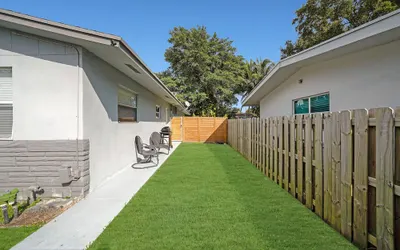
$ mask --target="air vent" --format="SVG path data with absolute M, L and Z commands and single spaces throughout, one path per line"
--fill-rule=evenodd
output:
M 131 65 L 129 64 L 124 64 L 136 73 L 139 74 L 141 74 L 138 70 Z

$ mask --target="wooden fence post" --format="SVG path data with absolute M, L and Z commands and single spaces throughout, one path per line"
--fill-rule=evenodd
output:
M 286 116 L 284 117 L 283 118 L 283 143 L 284 155 L 283 172 L 282 177 L 283 175 L 283 181 L 284 187 L 286 191 L 289 191 L 289 180 L 290 176 L 289 175 L 289 124 L 288 117 Z
M 252 128 L 251 130 L 252 136 L 252 154 L 251 158 L 252 160 L 252 164 L 255 165 L 255 138 L 256 133 L 255 132 L 255 119 L 257 118 L 252 118 L 252 126 L 251 124 Z
M 351 115 L 350 111 L 343 111 L 340 113 L 341 129 L 341 232 L 348 240 L 352 240 L 352 199 L 352 195 L 353 161 L 352 134 Z
M 323 149 L 323 163 L 324 185 L 324 211 L 323 216 L 325 221 L 331 224 L 332 220 L 332 169 L 331 165 L 332 161 L 332 124 L 331 113 L 326 113 L 323 115 L 324 131 L 323 129 L 324 134 Z
M 394 194 L 393 190 L 394 186 L 393 184 L 394 170 L 394 127 L 393 110 L 389 108 L 380 108 L 375 109 L 376 117 L 376 195 L 376 202 L 377 242 L 377 249 L 394 249 L 394 216 L 393 218 L 394 210 L 393 196 Z
M 283 128 L 283 117 L 279 117 L 277 118 L 278 134 L 278 141 L 277 139 L 278 147 L 278 178 L 279 184 L 283 189 L 283 134 L 282 130 L 283 132 L 282 126 Z
M 265 135 L 266 139 L 265 144 L 265 175 L 268 176 L 269 162 L 269 120 L 267 117 L 265 120 Z
M 313 158 L 312 153 L 312 115 L 308 114 L 309 115 L 305 115 L 305 123 L 306 121 L 305 130 L 305 158 L 306 162 L 305 175 L 305 180 L 306 186 L 305 190 L 306 196 L 306 206 L 310 209 L 314 208 L 313 207 L 313 194 L 312 189 L 313 185 L 312 178 L 312 174 L 313 170 L 312 163 Z
M 273 139 L 274 131 L 274 127 L 273 118 L 269 118 L 269 155 L 269 176 L 271 180 L 275 180 L 273 178 L 273 171 L 275 164 L 273 147 L 274 143 Z
M 365 250 L 368 246 L 368 229 L 367 227 L 368 215 L 367 211 L 368 203 L 368 113 L 366 109 L 362 109 L 353 111 L 355 123 L 354 124 L 354 185 L 353 216 L 354 220 L 353 235 L 354 244 Z
M 260 162 L 261 157 L 259 156 L 261 156 L 260 152 L 261 148 L 261 141 L 260 124 L 260 118 L 257 118 L 257 143 L 258 141 L 257 146 L 257 166 L 260 171 L 261 171 L 261 160 Z
M 323 216 L 323 174 L 322 151 L 322 132 L 323 122 L 321 113 L 314 114 L 315 122 L 314 142 L 315 164 L 316 162 L 315 169 L 315 182 L 314 186 L 315 192 L 315 213 L 322 218 Z
M 275 117 L 273 121 L 274 125 L 274 140 L 273 144 L 274 156 L 274 166 L 273 170 L 274 180 L 277 184 L 278 182 L 278 119 Z
M 332 132 L 332 154 L 331 152 L 332 160 L 331 164 L 332 168 L 332 224 L 335 229 L 340 232 L 341 228 L 341 179 L 341 166 L 340 162 L 341 158 L 341 151 L 340 138 L 341 130 L 339 112 L 333 112 L 332 115 L 332 128 L 331 126 Z
M 247 158 L 251 163 L 251 118 L 249 118 L 248 117 L 246 126 L 247 128 Z
M 265 141 L 266 143 L 265 136 L 265 119 L 261 119 L 261 136 L 262 138 L 261 143 L 262 141 L 261 150 L 261 159 L 262 171 L 264 175 L 265 173 Z
M 296 169 L 297 171 L 296 164 L 296 154 L 295 150 L 296 144 L 296 129 L 295 116 L 291 116 L 290 119 L 290 189 L 291 193 L 295 198 L 296 196 L 296 181 L 297 183 L 296 176 Z
M 297 124 L 297 170 L 298 171 L 297 175 L 298 179 L 297 184 L 297 196 L 299 200 L 299 201 L 303 203 L 303 181 L 304 183 L 303 174 L 303 124 L 303 115 L 298 115 L 296 116 Z

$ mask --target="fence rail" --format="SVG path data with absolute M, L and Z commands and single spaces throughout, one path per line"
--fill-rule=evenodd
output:
M 361 248 L 374 246 L 380 249 L 400 249 L 400 113 L 400 109 L 378 108 L 369 110 L 364 109 L 338 112 L 300 115 L 285 117 L 273 117 L 265 119 L 256 118 L 248 119 L 232 119 L 228 121 L 228 143 L 267 176 L 287 191 L 348 239 Z

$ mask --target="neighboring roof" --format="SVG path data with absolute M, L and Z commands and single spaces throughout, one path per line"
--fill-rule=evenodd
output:
M 150 69 L 139 57 L 133 50 L 122 38 L 118 36 L 59 23 L 7 10 L 0 9 L 0 26 L 14 30 L 32 34 L 75 45 L 81 46 L 96 55 L 140 84 L 169 103 L 179 107 L 185 114 L 189 114 L 185 107 L 176 97 Z
M 268 75 L 262 79 L 243 101 L 243 105 L 257 105 L 263 98 L 291 76 L 302 68 L 314 64 L 329 60 L 348 54 L 391 42 L 400 39 L 400 9 L 358 27 L 328 40 L 280 61 L 275 66 Z

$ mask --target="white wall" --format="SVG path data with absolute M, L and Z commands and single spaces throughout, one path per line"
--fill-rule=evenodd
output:
M 151 132 L 158 131 L 164 126 L 166 126 L 165 109 L 169 104 L 159 98 L 134 81 L 94 55 L 84 51 L 83 62 L 83 67 L 84 71 L 83 78 L 83 137 L 90 140 L 90 154 L 91 188 L 92 190 L 108 177 L 123 168 L 132 165 L 136 160 L 134 146 L 133 142 L 136 135 L 140 135 L 144 142 L 148 142 Z M 119 83 L 138 93 L 138 122 L 134 123 L 118 123 L 117 101 L 117 92 Z M 155 118 L 155 106 L 160 104 L 162 113 L 160 121 Z
M 12 67 L 13 73 L 13 101 L 14 109 L 13 140 L 43 140 L 90 139 L 90 175 L 92 189 L 108 177 L 125 167 L 130 165 L 136 161 L 133 141 L 136 135 L 140 135 L 144 141 L 148 142 L 149 135 L 155 131 L 160 131 L 161 127 L 166 126 L 166 110 L 170 105 L 102 60 L 78 47 L 78 51 L 73 47 L 33 36 L 17 34 L 5 29 L 0 28 L 0 67 Z M 138 123 L 118 123 L 117 100 L 117 92 L 119 83 L 138 93 Z M 161 119 L 156 119 L 155 114 L 156 105 L 161 105 Z
M 380 46 L 364 51 L 348 55 L 322 63 L 304 68 L 299 71 L 261 100 L 260 105 L 260 114 L 262 118 L 273 116 L 288 115 L 292 115 L 292 100 L 325 92 L 330 92 L 331 111 L 336 111 L 348 109 L 370 108 L 386 106 L 395 107 L 400 105 L 400 98 L 397 96 L 400 91 L 400 41 L 396 41 L 389 44 Z M 303 83 L 299 85 L 298 80 L 303 78 Z
M 9 30 L 0 28 L 0 67 L 12 67 L 13 75 L 13 110 L 14 114 L 13 129 L 13 140 L 41 140 L 64 139 L 76 139 L 78 130 L 77 121 L 79 66 L 78 68 L 79 57 L 78 52 L 73 48 L 60 44 L 44 41 L 37 38 L 14 33 Z

